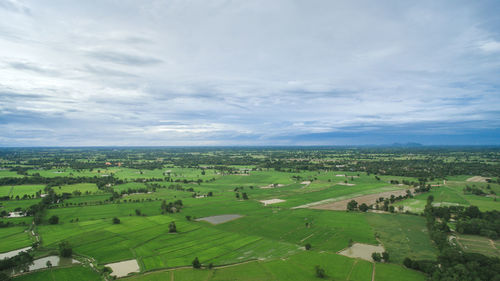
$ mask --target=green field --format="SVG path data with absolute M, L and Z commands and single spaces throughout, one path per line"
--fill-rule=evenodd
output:
M 410 161 L 409 167 L 415 170 L 414 161 L 427 161 L 432 156 L 443 161 L 467 161 L 461 153 L 398 152 L 345 150 L 275 150 L 269 151 L 232 149 L 189 151 L 174 149 L 168 153 L 152 149 L 112 150 L 100 147 L 90 151 L 70 148 L 66 150 L 49 149 L 42 154 L 24 155 L 30 162 L 20 159 L 15 153 L 3 160 L 6 167 L 0 174 L 5 183 L 0 188 L 0 211 L 27 211 L 32 205 L 43 206 L 40 224 L 33 225 L 33 216 L 18 218 L 1 217 L 0 239 L 9 243 L 0 243 L 0 253 L 33 245 L 36 238 L 30 235 L 32 229 L 40 240 L 40 246 L 33 252 L 36 257 L 57 254 L 60 242 L 69 242 L 75 258 L 83 262 L 82 266 L 49 269 L 19 276 L 13 280 L 104 280 L 101 270 L 108 264 L 135 259 L 141 270 L 123 280 L 208 280 L 229 281 L 320 280 L 315 275 L 315 266 L 325 269 L 326 280 L 371 281 L 373 274 L 376 281 L 407 280 L 423 281 L 427 276 L 402 266 L 405 257 L 417 260 L 437 260 L 439 252 L 430 238 L 425 217 L 398 211 L 398 206 L 417 214 L 423 211 L 429 195 L 434 196 L 434 206 L 477 205 L 482 211 L 500 209 L 495 194 L 500 191 L 498 182 L 467 182 L 471 175 L 456 175 L 448 177 L 438 176 L 426 179 L 426 184 L 434 185 L 431 190 L 408 199 L 392 202 L 397 212 L 333 211 L 306 208 L 321 201 L 331 202 L 408 188 L 419 184 L 420 175 L 398 171 L 393 175 L 384 169 L 400 169 L 400 162 L 384 167 L 393 161 Z M 350 258 L 337 253 L 349 246 L 350 242 L 374 245 L 381 244 L 390 255 L 389 263 L 375 263 L 370 259 Z M 463 250 L 498 257 L 497 242 L 483 237 L 461 235 L 458 240 Z M 216 224 L 196 219 L 218 215 L 241 215 L 236 219 Z M 50 185 L 55 192 L 36 199 L 22 198 L 26 194 L 31 196 Z M 22 180 L 17 173 L 6 170 L 22 164 L 28 176 Z M 465 186 L 482 189 L 489 196 L 464 193 Z M 182 200 L 182 208 L 162 210 L 163 200 L 167 204 Z M 492 159 L 490 154 L 471 154 L 471 159 Z M 264 206 L 261 200 L 280 199 L 284 202 Z M 197 257 L 204 269 L 192 269 L 192 262 Z M 374 172 L 367 169 L 374 161 L 382 167 Z M 49 217 L 58 216 L 58 224 L 49 224 Z M 172 221 L 176 226 L 176 233 L 169 232 Z M 134 193 L 138 189 L 146 189 L 141 193 Z
M 102 277 L 96 272 L 86 267 L 78 266 L 73 267 L 65 268 L 55 268 L 46 270 L 38 271 L 34 273 L 27 274 L 16 277 L 12 280 L 19 281 L 36 281 L 40 280 L 55 281 L 69 281 L 73 280 L 98 281 L 102 280 Z
M 0 241 L 3 241 L 0 244 L 0 253 L 6 252 L 27 247 L 32 245 L 32 241 L 28 232 L 27 231 L 27 227 L 10 227 L 3 229 L 1 229 L 0 234 Z

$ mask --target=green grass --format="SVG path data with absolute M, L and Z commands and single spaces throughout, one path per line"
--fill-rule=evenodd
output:
M 366 213 L 366 219 L 380 237 L 380 239 L 386 250 L 390 255 L 391 262 L 402 263 L 405 257 L 409 257 L 413 259 L 427 259 L 434 260 L 438 252 L 431 241 L 427 230 L 425 218 L 420 216 L 393 214 L 382 214 Z
M 392 264 L 377 263 L 375 271 L 376 271 L 375 278 L 376 281 L 399 281 L 403 280 L 408 281 L 422 281 L 426 280 L 425 275 L 420 272 L 408 269 L 398 265 Z
M 500 244 L 498 240 L 495 241 L 485 237 L 474 235 L 459 235 L 457 241 L 464 251 L 468 252 L 479 253 L 484 255 L 496 257 L 500 256 Z
M 95 281 L 102 280 L 101 276 L 90 268 L 79 266 L 73 266 L 75 267 L 61 268 L 53 268 L 45 270 L 38 271 L 31 273 L 25 274 L 14 278 L 13 280 L 18 281 L 37 281 L 41 280 L 52 281 L 69 281 L 76 280 Z
M 0 195 L 1 197 L 5 196 L 9 196 L 14 198 L 18 195 L 21 199 L 24 195 L 35 196 L 36 192 L 41 191 L 39 192 L 44 193 L 43 189 L 44 189 L 45 185 L 19 185 L 17 186 L 0 186 Z
M 27 247 L 32 245 L 32 241 L 30 237 L 28 231 L 26 233 L 27 227 L 12 227 L 2 228 L 0 232 L 0 241 L 4 241 L 0 245 L 0 253 L 6 252 L 23 248 Z

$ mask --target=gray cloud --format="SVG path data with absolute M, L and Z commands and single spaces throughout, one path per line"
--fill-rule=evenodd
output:
M 162 60 L 156 58 L 144 56 L 133 55 L 129 54 L 110 51 L 93 51 L 88 53 L 88 56 L 92 57 L 99 60 L 106 61 L 118 64 L 128 65 L 135 66 L 139 66 L 152 65 L 162 63 Z
M 325 136 L 387 132 L 393 135 L 399 132 L 409 138 L 427 131 L 437 134 L 468 132 L 476 128 L 498 132 L 500 113 L 496 109 L 500 104 L 500 54 L 497 50 L 500 41 L 499 16 L 494 12 L 499 6 L 497 2 L 445 1 L 421 1 L 411 5 L 398 1 L 354 1 L 349 2 L 327 1 L 205 1 L 201 3 L 144 1 L 79 1 L 55 1 L 47 4 L 37 1 L 4 1 L 0 2 L 1 31 L 0 40 L 1 83 L 0 88 L 0 145 L 9 145 L 18 135 L 17 144 L 106 145 L 258 144 L 314 142 L 313 138 L 302 136 L 317 136 L 322 145 L 329 139 Z M 42 137 L 38 130 L 49 130 Z M 348 139 L 332 137 L 332 141 Z

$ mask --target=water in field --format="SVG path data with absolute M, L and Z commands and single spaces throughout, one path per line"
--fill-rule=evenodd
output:
M 339 253 L 339 254 L 350 257 L 355 258 L 360 258 L 368 261 L 372 261 L 372 253 L 377 252 L 377 253 L 381 253 L 385 251 L 384 247 L 381 245 L 377 245 L 379 246 L 364 244 L 358 243 L 354 243 L 352 246 L 340 252 Z
M 10 258 L 15 256 L 19 254 L 19 253 L 23 251 L 27 251 L 32 248 L 30 247 L 25 247 L 27 248 L 23 248 L 7 252 L 1 253 L 0 254 L 0 260 L 2 260 L 6 258 Z
M 29 266 L 29 271 L 40 269 L 47 268 L 47 262 L 50 261 L 51 265 L 54 266 L 63 266 L 80 263 L 80 262 L 74 259 L 70 258 L 64 258 L 57 256 L 48 256 L 46 257 L 34 260 L 33 264 Z
M 241 215 L 237 214 L 229 214 L 225 215 L 222 215 L 212 216 L 196 219 L 196 221 L 205 221 L 214 224 L 219 224 L 227 222 L 242 217 Z
M 112 271 L 111 275 L 118 277 L 122 277 L 126 276 L 130 273 L 134 272 L 138 272 L 140 271 L 139 266 L 136 260 L 132 259 L 133 260 L 128 260 L 109 264 L 105 265 L 112 269 Z
M 49 267 L 47 263 L 50 261 L 50 267 L 63 266 L 64 266 L 81 263 L 80 262 L 74 259 L 70 258 L 62 258 L 58 256 L 48 256 L 43 258 L 35 259 L 31 264 L 26 267 L 28 268 L 17 268 L 12 271 L 12 275 L 20 272 L 31 271 L 48 268 Z

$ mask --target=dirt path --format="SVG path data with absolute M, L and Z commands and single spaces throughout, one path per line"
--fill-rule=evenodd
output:
M 397 190 L 378 193 L 360 196 L 342 200 L 334 202 L 313 206 L 308 208 L 314 209 L 329 210 L 347 210 L 347 205 L 351 200 L 355 200 L 358 204 L 358 206 L 364 203 L 367 205 L 371 205 L 376 203 L 376 202 L 380 197 L 389 198 L 393 195 L 397 197 L 398 196 L 403 196 L 407 194 L 406 189 Z M 410 189 L 413 194 L 415 189 Z
M 497 249 L 495 244 L 493 240 L 489 239 L 490 245 L 491 243 L 492 248 Z
M 376 265 L 374 261 L 373 265 L 372 276 L 372 281 L 375 281 L 376 269 Z
M 349 272 L 348 277 L 347 275 L 346 281 L 349 281 L 350 279 L 350 277 L 355 266 L 358 262 L 358 260 L 356 259 L 353 264 L 350 271 Z

